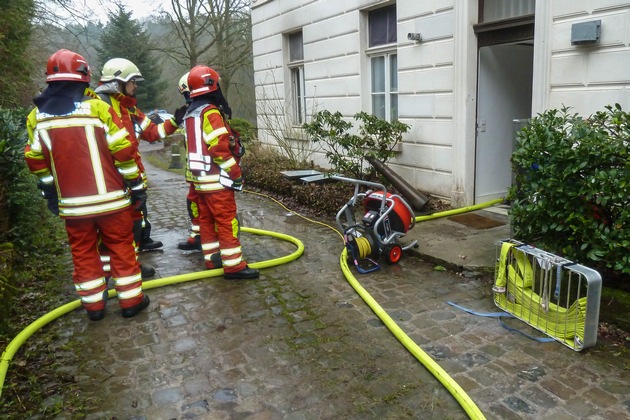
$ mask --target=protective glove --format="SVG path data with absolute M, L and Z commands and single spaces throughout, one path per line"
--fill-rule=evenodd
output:
M 47 207 L 49 211 L 53 214 L 57 216 L 59 215 L 59 211 L 58 198 L 55 196 L 56 197 L 47 199 Z
M 178 127 L 182 124 L 185 114 L 187 110 L 187 105 L 184 105 L 184 106 L 177 108 L 174 113 L 173 119 L 175 122 Z
M 134 207 L 134 211 L 140 211 L 145 204 L 147 199 L 146 187 L 142 178 L 143 177 L 139 177 L 132 181 L 126 181 L 127 187 L 129 188 L 131 197 L 131 202 Z
M 141 211 L 145 204 L 147 200 L 147 195 L 146 190 L 132 190 L 131 193 L 131 202 L 134 207 L 135 212 L 136 211 Z
M 243 179 L 242 177 L 238 177 L 238 178 L 232 181 L 231 189 L 237 191 L 242 191 L 243 187 Z
M 42 197 L 47 200 L 47 207 L 51 213 L 55 215 L 59 215 L 58 198 L 57 192 L 54 184 L 46 184 L 40 181 L 39 180 L 37 186 L 41 191 Z

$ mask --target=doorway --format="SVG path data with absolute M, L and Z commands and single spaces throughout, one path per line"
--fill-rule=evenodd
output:
M 519 43 L 483 46 L 479 48 L 478 57 L 477 120 L 475 159 L 475 204 L 481 203 L 505 196 L 512 182 L 512 171 L 510 159 L 515 147 L 515 120 L 530 119 L 532 102 L 533 50 L 533 42 L 521 42 Z

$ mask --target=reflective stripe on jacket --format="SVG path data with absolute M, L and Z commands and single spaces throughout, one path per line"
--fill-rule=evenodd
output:
M 188 111 L 184 120 L 186 129 L 187 153 L 187 168 L 186 175 L 188 181 L 193 183 L 196 191 L 206 193 L 223 190 L 224 186 L 221 182 L 221 178 L 226 178 L 230 180 L 234 180 L 241 177 L 240 158 L 235 158 L 232 154 L 229 147 L 229 132 L 226 122 L 217 107 L 213 105 L 203 105 Z
M 120 93 L 114 94 L 101 93 L 99 96 L 108 96 L 106 102 L 110 103 L 112 107 L 121 119 L 130 136 L 135 149 L 139 149 L 138 137 L 149 142 L 160 140 L 173 133 L 177 130 L 178 126 L 170 119 L 160 124 L 156 124 L 149 118 L 136 106 L 128 106 L 124 105 L 124 100 L 131 101 L 135 104 L 135 99 L 128 97 Z M 139 154 L 136 163 L 144 174 L 145 170 Z
M 82 102 L 76 104 L 76 109 L 69 114 L 59 116 L 42 113 L 36 108 L 27 116 L 27 129 L 29 141 L 25 148 L 25 159 L 30 171 L 37 175 L 43 183 L 55 183 L 59 202 L 59 213 L 62 218 L 78 218 L 111 213 L 130 206 L 130 200 L 124 180 L 137 182 L 142 176 L 135 162 L 135 153 L 127 132 L 122 123 L 111 107 L 103 101 L 86 97 Z

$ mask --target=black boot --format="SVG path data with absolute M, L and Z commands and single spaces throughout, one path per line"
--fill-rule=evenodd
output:
M 146 264 L 140 264 L 141 272 L 141 276 L 143 279 L 154 276 L 156 273 L 155 269 L 150 265 Z
M 218 269 L 223 267 L 221 258 L 220 253 L 215 253 L 211 255 L 210 260 L 213 266 L 213 269 Z
M 86 311 L 89 319 L 92 321 L 97 321 L 102 320 L 105 316 L 105 309 L 101 309 L 103 310 L 92 311 L 88 310 Z
M 155 249 L 160 248 L 164 245 L 161 241 L 156 241 L 150 238 L 148 238 L 140 242 L 139 250 L 142 251 L 151 250 Z
M 259 277 L 259 271 L 248 266 L 245 267 L 245 268 L 237 272 L 229 273 L 224 273 L 224 279 L 253 279 Z
M 148 306 L 150 302 L 149 296 L 145 294 L 142 301 L 136 305 L 133 306 L 122 310 L 122 315 L 124 318 L 128 318 L 133 317 Z
M 108 291 L 107 289 L 103 291 L 103 298 L 105 305 L 103 309 L 101 310 L 92 311 L 90 310 L 86 310 L 88 317 L 91 321 L 98 321 L 102 320 L 105 316 L 106 311 L 106 307 L 108 299 Z
M 200 235 L 196 235 L 193 239 L 193 237 L 189 237 L 189 239 L 185 241 L 179 242 L 178 247 L 178 249 L 190 251 L 193 250 L 201 250 L 201 242 Z

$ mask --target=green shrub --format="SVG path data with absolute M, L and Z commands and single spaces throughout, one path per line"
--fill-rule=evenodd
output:
M 46 308 L 55 307 L 63 296 L 60 292 L 60 285 L 68 281 L 68 258 L 65 234 L 62 222 L 50 213 L 36 186 L 36 177 L 29 172 L 24 161 L 24 149 L 27 139 L 25 127 L 26 110 L 12 110 L 0 109 L 0 211 L 2 222 L 0 222 L 0 248 L 4 254 L 1 259 L 3 264 L 8 264 L 0 275 L 0 298 L 3 303 L 3 318 L 12 321 L 0 326 L 0 342 L 4 335 L 12 333 L 46 312 Z M 26 297 L 27 303 L 21 297 Z
M 359 123 L 358 135 L 349 133 L 353 127 L 352 123 L 345 120 L 340 112 L 332 113 L 324 109 L 314 115 L 311 123 L 304 124 L 303 128 L 315 143 L 323 143 L 323 147 L 326 157 L 336 172 L 360 179 L 369 179 L 374 177 L 375 171 L 370 165 L 366 165 L 365 158 L 372 157 L 384 163 L 396 154 L 392 149 L 402 140 L 402 134 L 409 130 L 409 125 L 396 121 L 391 123 L 379 119 L 375 116 L 364 112 L 357 113 L 354 117 Z
M 242 118 L 232 118 L 229 122 L 229 124 L 232 128 L 240 133 L 241 140 L 242 140 L 245 146 L 249 145 L 256 137 L 256 130 L 254 125 L 250 122 Z
M 626 274 L 630 273 L 630 168 L 630 116 L 617 105 L 608 107 L 587 119 L 570 113 L 568 108 L 548 111 L 533 118 L 530 124 L 518 133 L 518 146 L 512 157 L 513 168 L 516 175 L 515 185 L 509 191 L 508 199 L 512 200 L 510 215 L 516 238 L 529 242 L 570 259 L 598 269 L 607 269 Z

